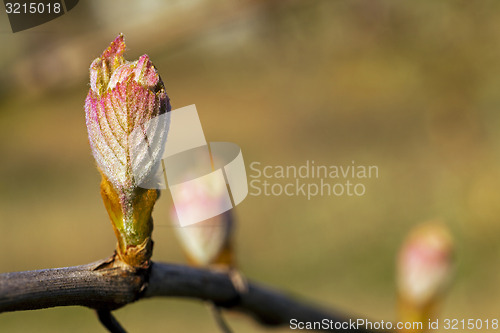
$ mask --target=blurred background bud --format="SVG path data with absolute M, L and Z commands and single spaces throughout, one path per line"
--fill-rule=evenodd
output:
M 434 221 L 420 225 L 413 229 L 405 241 L 400 251 L 397 261 L 397 284 L 399 300 L 399 309 L 400 321 L 411 322 L 423 322 L 424 332 L 429 320 L 435 318 L 437 309 L 445 295 L 451 281 L 453 270 L 454 249 L 452 237 L 446 227 L 439 222 Z M 402 332 L 422 332 L 422 330 L 405 330 Z
M 176 231 L 184 251 L 190 263 L 196 266 L 216 266 L 228 268 L 234 266 L 234 258 L 232 250 L 232 237 L 234 224 L 232 210 L 229 210 L 221 214 L 197 223 L 186 226 L 180 226 L 178 219 L 178 211 L 183 211 L 183 215 L 190 215 L 190 210 L 194 207 L 205 211 L 220 210 L 216 208 L 225 208 L 227 192 L 227 186 L 221 187 L 220 182 L 212 181 L 209 179 L 201 182 L 187 182 L 183 183 L 183 191 L 179 193 L 179 200 L 176 201 L 176 205 L 171 207 L 171 221 L 177 226 Z M 198 173 L 186 171 L 186 181 Z M 210 207 L 208 206 L 218 205 L 221 207 Z M 192 214 L 197 214 L 197 212 L 192 212 Z

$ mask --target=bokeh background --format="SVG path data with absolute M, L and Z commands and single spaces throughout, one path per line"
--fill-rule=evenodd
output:
M 254 160 L 266 165 L 303 165 L 307 159 L 325 165 L 378 165 L 380 177 L 365 182 L 367 191 L 363 197 L 280 197 L 250 196 L 235 209 L 238 219 L 237 241 L 239 261 L 245 276 L 295 295 L 358 317 L 395 320 L 395 256 L 404 238 L 414 226 L 429 219 L 442 218 L 455 236 L 457 265 L 455 280 L 442 308 L 442 317 L 465 319 L 497 319 L 500 294 L 500 3 L 496 1 L 297 1 L 220 0 L 132 1 L 82 0 L 71 12 L 44 25 L 13 34 L 3 9 L 0 15 L 0 272 L 78 265 L 111 255 L 116 241 L 99 194 L 99 177 L 87 142 L 83 105 L 88 88 L 88 66 L 120 32 L 125 33 L 130 61 L 147 52 L 160 71 L 174 108 L 196 103 L 208 141 L 232 141 L 241 147 L 247 168 Z M 116 316 L 130 332 L 217 332 L 214 322 L 201 302 L 171 299 L 143 300 L 116 311 Z M 105 332 L 91 311 L 82 307 L 0 314 L 1 332 Z M 155 209 L 155 260 L 181 263 L 185 260 L 167 216 L 171 198 L 166 191 Z M 246 317 L 233 314 L 226 317 L 236 332 L 266 331 Z

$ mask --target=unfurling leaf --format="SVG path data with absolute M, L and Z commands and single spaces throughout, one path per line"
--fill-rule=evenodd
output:
M 169 125 L 169 117 L 157 117 L 170 111 L 171 107 L 162 81 L 156 69 L 147 55 L 141 56 L 138 60 L 131 62 L 124 60 L 123 55 L 126 48 L 123 35 L 119 35 L 103 53 L 100 57 L 94 60 L 90 67 L 90 89 L 85 102 L 86 121 L 91 149 L 102 176 L 101 193 L 118 241 L 118 253 L 122 260 L 133 266 L 143 266 L 148 264 L 151 254 L 152 210 L 159 193 L 155 190 L 137 187 L 156 170 L 162 156 Z M 150 121 L 153 119 L 162 119 L 162 121 Z M 144 142 L 152 143 L 144 147 Z M 147 138 L 151 134 L 155 138 Z

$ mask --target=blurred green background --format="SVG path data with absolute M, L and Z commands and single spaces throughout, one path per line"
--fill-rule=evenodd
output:
M 442 317 L 465 319 L 498 319 L 500 266 L 500 1 L 259 1 L 200 0 L 180 1 L 81 1 L 71 12 L 42 26 L 12 34 L 4 11 L 0 17 L 0 272 L 78 265 L 109 256 L 115 247 L 115 238 L 99 194 L 99 178 L 87 141 L 83 105 L 88 88 L 88 66 L 120 32 L 125 34 L 128 49 L 125 58 L 131 60 L 147 52 L 159 70 L 174 108 L 196 104 L 208 141 L 228 141 L 240 145 L 247 168 L 254 160 L 266 165 L 302 165 L 308 160 L 327 165 L 378 165 L 380 178 L 366 181 L 366 194 L 361 197 L 326 197 L 250 196 L 236 208 L 238 257 L 243 273 L 249 278 L 358 317 L 395 320 L 395 259 L 399 246 L 412 227 L 431 218 L 443 218 L 456 239 L 457 275 L 442 310 Z M 201 302 L 171 299 L 143 300 L 116 311 L 116 316 L 130 332 L 217 332 L 214 322 Z M 91 311 L 82 307 L 0 314 L 1 332 L 105 332 Z M 155 260 L 183 263 L 184 258 L 167 216 L 171 197 L 166 191 L 155 209 Z M 226 317 L 236 332 L 266 331 L 245 316 L 233 314 Z

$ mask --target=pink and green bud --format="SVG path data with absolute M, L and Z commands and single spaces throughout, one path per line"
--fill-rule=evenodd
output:
M 123 35 L 119 35 L 103 53 L 100 57 L 94 60 L 90 67 L 90 89 L 85 101 L 86 121 L 91 149 L 102 176 L 101 193 L 119 242 L 118 253 L 124 261 L 134 266 L 143 265 L 150 259 L 152 243 L 151 238 L 152 226 L 151 211 L 158 195 L 156 190 L 143 189 L 138 186 L 155 171 L 161 159 L 168 130 L 168 117 L 158 117 L 171 109 L 164 85 L 156 69 L 147 55 L 141 56 L 138 60 L 130 62 L 124 59 L 123 54 L 126 48 Z M 137 138 L 137 133 L 151 134 L 155 135 L 154 146 L 137 147 L 147 141 L 142 137 Z M 154 118 L 167 121 L 150 121 Z M 143 150 L 145 154 L 137 154 Z

